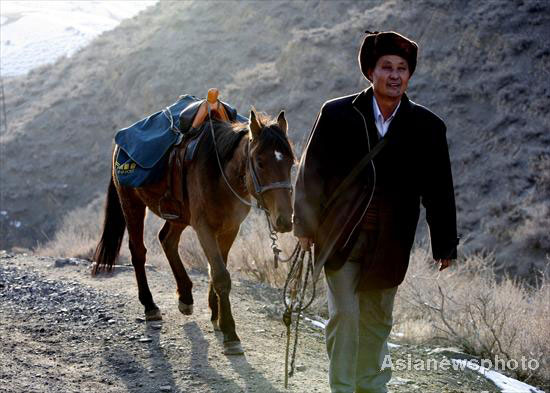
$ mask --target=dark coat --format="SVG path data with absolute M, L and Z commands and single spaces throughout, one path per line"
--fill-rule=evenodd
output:
M 347 259 L 361 229 L 360 225 L 373 194 L 375 184 L 384 188 L 384 198 L 381 208 L 384 217 L 379 224 L 377 245 L 369 256 L 368 267 L 363 269 L 362 289 L 395 287 L 403 281 L 408 265 L 420 211 L 420 201 L 425 206 L 434 259 L 456 258 L 457 235 L 454 191 L 444 122 L 429 110 L 412 102 L 404 94 L 399 108 L 384 138 L 389 138 L 388 143 L 369 166 L 361 173 L 350 188 L 338 196 L 330 206 L 324 206 L 334 191 L 366 153 L 377 143 L 379 138 L 374 121 L 372 102 L 373 92 L 370 88 L 360 93 L 328 101 L 322 107 L 309 138 L 300 163 L 296 185 L 294 207 L 294 232 L 296 236 L 313 238 L 315 245 L 315 278 L 319 274 L 323 265 L 330 269 L 339 269 Z

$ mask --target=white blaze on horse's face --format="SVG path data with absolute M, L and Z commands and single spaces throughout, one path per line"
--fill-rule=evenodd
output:
M 283 154 L 280 152 L 276 150 L 274 152 L 276 160 L 278 161 L 282 161 L 283 159 Z

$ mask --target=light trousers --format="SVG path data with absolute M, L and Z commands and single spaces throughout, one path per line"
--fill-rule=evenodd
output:
M 392 326 L 392 313 L 397 287 L 379 290 L 373 290 L 357 292 L 356 289 L 360 275 L 360 263 L 347 261 L 339 270 L 324 270 L 328 286 L 328 299 L 329 321 L 326 327 L 326 345 L 329 358 L 329 382 L 332 393 L 387 393 L 386 385 L 391 377 L 391 368 L 380 369 L 384 362 L 385 356 L 389 356 L 387 342 Z

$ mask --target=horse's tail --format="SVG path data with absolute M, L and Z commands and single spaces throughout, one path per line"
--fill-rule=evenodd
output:
M 92 270 L 92 274 L 94 275 L 104 269 L 111 270 L 119 253 L 121 247 L 122 241 L 126 227 L 126 222 L 123 213 L 118 194 L 112 176 L 109 184 L 105 209 L 105 215 L 102 234 L 92 259 L 96 262 Z

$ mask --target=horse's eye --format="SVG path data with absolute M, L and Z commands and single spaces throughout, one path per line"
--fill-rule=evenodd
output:
M 257 161 L 257 166 L 259 169 L 263 169 L 263 163 L 259 161 Z

